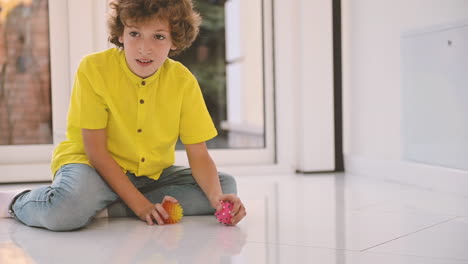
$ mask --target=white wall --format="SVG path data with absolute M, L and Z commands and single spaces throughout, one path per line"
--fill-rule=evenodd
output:
M 343 56 L 344 136 L 344 151 L 347 156 L 355 156 L 383 160 L 401 160 L 402 156 L 400 131 L 401 83 L 400 68 L 400 38 L 402 33 L 431 26 L 456 22 L 468 19 L 468 0 L 342 0 Z

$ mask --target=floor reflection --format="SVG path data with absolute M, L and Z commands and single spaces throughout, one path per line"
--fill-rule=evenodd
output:
M 0 263 L 6 263 L 27 264 L 31 264 L 36 263 L 22 248 L 18 247 L 15 243 L 11 242 L 2 242 L 4 243 L 0 243 Z
M 183 223 L 163 226 L 146 226 L 137 220 L 133 222 L 126 219 L 101 219 L 86 229 L 73 232 L 53 232 L 36 228 L 29 228 L 11 232 L 10 237 L 13 242 L 8 246 L 2 246 L 1 250 L 8 254 L 0 254 L 6 256 L 14 254 L 12 258 L 15 262 L 2 261 L 1 263 L 35 263 L 29 260 L 33 259 L 38 263 L 83 263 L 87 262 L 100 263 L 223 263 L 231 257 L 240 254 L 246 242 L 247 234 L 239 227 L 225 226 L 215 223 L 215 219 L 200 220 L 200 217 L 185 217 Z M 16 262 L 22 258 L 26 262 Z
M 261 264 L 302 263 L 339 264 L 368 264 L 372 263 L 387 264 L 401 263 L 422 264 L 454 264 L 467 263 L 466 238 L 468 234 L 468 221 L 467 198 L 459 196 L 371 178 L 339 174 L 325 174 L 312 176 L 296 175 L 289 177 L 256 177 L 239 179 L 239 190 L 247 209 L 247 217 L 236 227 L 221 226 L 214 216 L 184 217 L 179 224 L 163 226 L 148 226 L 135 218 L 99 219 L 86 228 L 75 232 L 53 232 L 36 228 L 29 228 L 11 219 L 0 219 L 0 263 L 37 263 L 41 264 L 68 263 L 249 263 Z

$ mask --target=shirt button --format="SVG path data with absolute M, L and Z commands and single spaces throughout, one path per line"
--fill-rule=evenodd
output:
M 145 157 L 141 158 L 141 162 L 145 162 L 145 158 L 143 158 Z
M 142 81 L 141 84 L 142 85 L 146 85 L 146 81 Z
M 142 132 L 142 129 L 138 129 L 137 132 L 140 133 Z
M 140 104 L 144 104 L 145 101 L 142 99 L 138 102 L 140 102 Z

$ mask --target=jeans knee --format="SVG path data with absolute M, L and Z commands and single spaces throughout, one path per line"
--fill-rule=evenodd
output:
M 91 211 L 84 207 L 78 196 L 70 192 L 56 191 L 53 195 L 57 199 L 51 198 L 50 206 L 46 209 L 47 213 L 42 215 L 42 223 L 44 227 L 50 230 L 55 231 L 69 231 L 77 229 L 83 227 L 88 223 L 92 216 Z
M 219 173 L 219 175 L 221 186 L 223 190 L 223 193 L 228 194 L 237 194 L 237 185 L 236 181 L 234 177 L 228 174 L 224 173 Z
M 75 216 L 71 214 L 63 213 L 59 211 L 47 215 L 43 220 L 43 227 L 52 231 L 70 231 L 78 229 L 86 226 L 89 221 L 89 218 L 84 218 L 79 216 Z

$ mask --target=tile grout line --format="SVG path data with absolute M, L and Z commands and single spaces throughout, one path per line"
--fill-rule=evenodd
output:
M 377 254 L 393 256 L 404 256 L 408 257 L 421 258 L 435 260 L 439 260 L 443 261 L 443 260 L 447 261 L 448 260 L 452 262 L 464 262 L 459 264 L 466 264 L 466 259 L 449 258 L 443 257 L 426 256 L 410 254 L 403 254 L 384 252 L 362 252 L 364 253 Z
M 381 243 L 367 248 L 362 250 L 360 250 L 360 252 L 364 252 L 376 247 L 380 246 L 387 243 L 400 239 L 419 232 L 436 226 L 440 225 L 453 220 L 457 218 L 459 218 L 459 216 L 456 216 L 438 223 L 436 223 L 432 225 L 415 231 L 404 235 L 387 241 Z
M 347 252 L 352 253 L 358 253 L 361 251 L 359 250 L 352 249 L 338 248 L 321 246 L 309 245 L 299 244 L 289 243 L 271 242 L 251 241 L 246 241 L 246 243 L 260 244 L 276 246 L 284 246 L 293 247 L 310 248 L 318 250 L 330 250 Z

